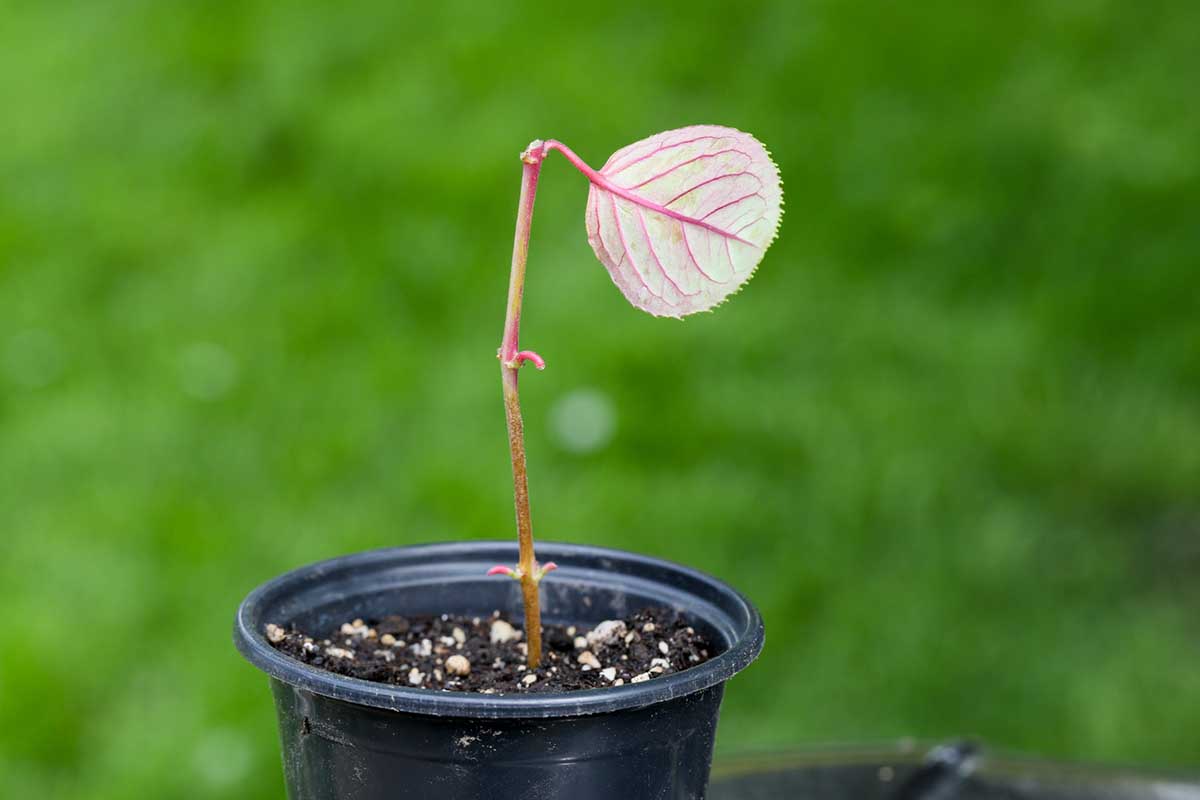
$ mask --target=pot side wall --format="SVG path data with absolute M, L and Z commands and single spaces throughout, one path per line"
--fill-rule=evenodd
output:
M 634 798 L 689 800 L 705 797 L 723 685 L 654 705 L 615 713 L 545 719 L 483 719 L 435 717 L 391 711 L 326 698 L 272 679 L 282 743 L 285 778 L 290 800 L 385 800 L 478 798 L 482 800 L 571 798 L 575 800 L 627 800 Z

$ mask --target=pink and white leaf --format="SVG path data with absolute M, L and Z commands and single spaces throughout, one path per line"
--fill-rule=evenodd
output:
M 630 303 L 656 316 L 680 317 L 713 308 L 741 287 L 751 277 L 777 233 L 782 210 L 782 190 L 778 170 L 763 145 L 747 133 L 721 126 L 693 126 L 664 132 L 616 151 L 591 178 L 586 220 L 589 244 Z

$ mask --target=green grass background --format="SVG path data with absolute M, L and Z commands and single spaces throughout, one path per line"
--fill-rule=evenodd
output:
M 762 607 L 770 634 L 763 659 L 731 683 L 721 725 L 720 754 L 829 741 L 963 734 L 1051 756 L 1181 766 L 1200 763 L 1200 218 L 1200 5 L 1194 2 L 612 3 L 586 8 L 489 3 L 37 2 L 0 2 L 0 615 L 0 796 L 83 798 L 279 798 L 283 786 L 266 680 L 236 656 L 229 635 L 235 604 L 256 583 L 314 559 L 386 545 L 512 535 L 510 486 L 496 363 L 522 149 L 533 137 L 559 137 L 595 165 L 620 146 L 663 129 L 710 121 L 751 130 L 770 146 L 784 175 L 787 209 L 780 237 L 749 287 L 716 313 L 680 323 L 653 319 L 627 306 L 584 241 L 585 181 L 555 155 L 544 172 L 532 245 L 523 341 L 551 364 L 523 381 L 536 529 L 541 537 L 630 548 L 687 562 L 744 587 Z M 612 402 L 617 430 L 606 447 L 581 455 L 563 447 L 546 422 L 566 394 L 588 387 Z

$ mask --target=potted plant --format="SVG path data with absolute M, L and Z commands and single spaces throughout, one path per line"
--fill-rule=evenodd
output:
M 279 720 L 290 798 L 693 798 L 705 795 L 723 683 L 758 656 L 764 636 L 759 612 L 741 594 L 714 578 L 663 560 L 595 547 L 543 543 L 540 563 L 534 551 L 517 374 L 525 363 L 546 366 L 539 354 L 519 347 L 519 326 L 534 202 L 542 163 L 551 151 L 561 152 L 590 182 L 586 222 L 589 243 L 631 304 L 657 316 L 681 317 L 713 308 L 748 281 L 776 234 L 783 204 L 778 171 L 763 146 L 749 134 L 721 126 L 693 126 L 658 134 L 621 149 L 596 171 L 560 142 L 535 140 L 521 155 L 523 171 L 505 324 L 499 356 L 513 471 L 518 543 L 449 543 L 362 553 L 302 567 L 254 589 L 238 609 L 234 636 L 241 654 L 270 676 Z M 524 608 L 522 627 L 501 616 L 519 600 Z

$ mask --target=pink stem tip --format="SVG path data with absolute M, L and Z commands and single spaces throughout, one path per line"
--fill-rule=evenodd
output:
M 514 571 L 512 568 L 502 565 L 498 565 L 489 569 L 486 574 L 489 576 L 500 575 L 506 575 L 510 577 L 514 575 Z

